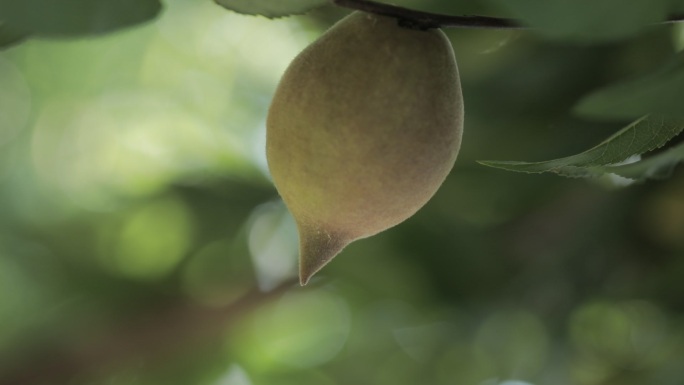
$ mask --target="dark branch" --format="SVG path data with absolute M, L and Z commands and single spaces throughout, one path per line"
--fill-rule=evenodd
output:
M 143 359 L 146 365 L 160 365 L 167 359 L 186 350 L 207 344 L 217 338 L 237 319 L 254 309 L 277 298 L 296 285 L 297 280 L 293 279 L 283 283 L 269 292 L 254 290 L 236 301 L 222 308 L 209 308 L 181 301 L 136 317 L 111 329 L 102 330 L 90 338 L 73 342 L 41 354 L 33 354 L 8 368 L 0 367 L 0 385 L 22 385 L 70 383 L 76 378 L 83 379 L 98 379 L 105 378 L 128 364 Z
M 514 20 L 501 18 L 477 16 L 452 16 L 419 11 L 392 5 L 380 3 L 368 0 L 332 0 L 334 4 L 343 7 L 376 14 L 393 17 L 420 27 L 426 29 L 430 28 L 449 27 L 472 28 L 509 29 L 515 29 L 526 28 Z
M 406 25 L 422 29 L 439 28 L 469 28 L 492 29 L 521 29 L 530 28 L 525 26 L 519 21 L 513 19 L 479 16 L 455 16 L 432 13 L 414 10 L 406 8 L 377 2 L 370 0 L 332 0 L 333 3 L 341 7 L 392 17 L 396 18 Z M 667 20 L 654 24 L 666 24 L 680 22 L 684 21 L 684 14 L 670 16 Z

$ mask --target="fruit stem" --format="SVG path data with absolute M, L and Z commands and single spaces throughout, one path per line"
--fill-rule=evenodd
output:
M 403 25 L 418 29 L 451 28 L 507 29 L 529 29 L 519 21 L 514 19 L 480 16 L 473 15 L 459 16 L 448 15 L 425 12 L 377 2 L 370 0 L 331 0 L 336 5 L 347 8 L 382 15 L 397 18 Z M 655 24 L 666 24 L 680 22 L 684 21 L 684 14 L 673 15 L 666 20 Z

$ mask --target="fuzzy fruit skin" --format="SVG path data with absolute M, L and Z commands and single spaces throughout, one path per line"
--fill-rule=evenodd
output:
M 302 284 L 353 240 L 373 235 L 400 223 L 411 216 L 433 196 L 453 166 L 460 146 L 463 124 L 463 102 L 458 70 L 450 42 L 441 30 L 422 31 L 400 27 L 394 18 L 355 12 L 339 22 L 298 55 L 287 69 L 275 93 L 267 119 L 267 160 L 277 189 L 297 223 L 300 236 L 300 279 Z

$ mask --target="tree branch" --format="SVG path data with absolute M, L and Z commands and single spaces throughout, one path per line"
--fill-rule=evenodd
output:
M 504 29 L 517 29 L 526 28 L 516 21 L 511 19 L 477 16 L 451 16 L 414 10 L 406 8 L 377 2 L 370 0 L 331 0 L 338 6 L 352 9 L 396 18 L 400 20 L 409 22 L 414 25 L 424 29 L 446 27 L 475 28 Z
M 520 21 L 512 19 L 480 16 L 453 16 L 420 11 L 392 5 L 381 3 L 371 0 L 331 0 L 337 6 L 397 18 L 402 22 L 413 27 L 422 29 L 441 28 L 469 28 L 492 29 L 528 29 Z M 672 15 L 666 21 L 655 23 L 654 25 L 680 22 L 684 21 L 684 15 Z
M 76 378 L 83 379 L 100 379 L 105 378 L 136 359 L 144 359 L 147 365 L 161 365 L 165 360 L 181 352 L 214 340 L 236 320 L 247 312 L 279 297 L 297 284 L 297 280 L 293 279 L 283 283 L 269 292 L 263 292 L 255 289 L 236 301 L 222 308 L 209 308 L 182 301 L 177 302 L 134 318 L 111 329 L 100 330 L 94 337 L 83 341 L 75 341 L 48 351 L 32 354 L 5 371 L 0 367 L 0 385 L 24 385 L 70 383 Z

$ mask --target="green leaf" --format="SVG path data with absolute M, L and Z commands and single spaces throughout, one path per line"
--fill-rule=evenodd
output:
M 0 21 L 0 50 L 11 46 L 19 43 L 26 38 L 27 34 L 18 31 L 8 26 L 4 23 Z
M 27 31 L 33 34 L 45 36 L 75 36 L 105 33 L 142 23 L 152 19 L 160 13 L 161 7 L 160 0 L 13 0 L 0 0 L 0 13 L 9 27 L 18 30 Z
M 681 15 L 684 11 L 684 1 L 682 0 L 672 0 L 672 6 L 671 13 L 675 15 Z
M 684 161 L 684 143 L 681 143 L 676 146 L 642 161 L 623 165 L 602 167 L 601 170 L 607 173 L 611 173 L 619 175 L 623 177 L 636 180 L 651 179 L 663 179 L 669 177 L 677 164 Z
M 582 177 L 599 176 L 609 172 L 619 173 L 620 169 L 616 165 L 632 157 L 637 156 L 660 147 L 677 135 L 684 129 L 684 119 L 671 119 L 660 116 L 646 116 L 627 126 L 598 145 L 580 154 L 553 160 L 540 162 L 486 161 L 478 162 L 484 165 L 511 171 L 530 173 L 539 173 L 550 172 L 569 177 Z M 626 169 L 625 173 L 629 173 L 632 168 L 625 166 L 618 166 Z M 605 166 L 611 166 L 610 170 L 616 169 L 616 171 L 607 171 Z M 638 175 L 638 169 L 632 173 Z
M 515 17 L 522 20 L 526 24 L 536 29 L 546 37 L 581 42 L 595 42 L 615 40 L 637 34 L 645 25 L 665 20 L 672 7 L 672 0 L 569 0 L 490 0 L 499 6 L 508 10 Z
M 270 18 L 274 18 L 305 13 L 312 9 L 329 3 L 329 0 L 215 0 L 217 4 L 235 12 L 250 15 L 260 15 Z
M 641 78 L 609 86 L 593 93 L 581 100 L 576 107 L 576 111 L 584 116 L 607 118 L 632 118 L 651 113 L 684 117 L 684 53 L 680 53 L 671 61 L 654 73 Z

